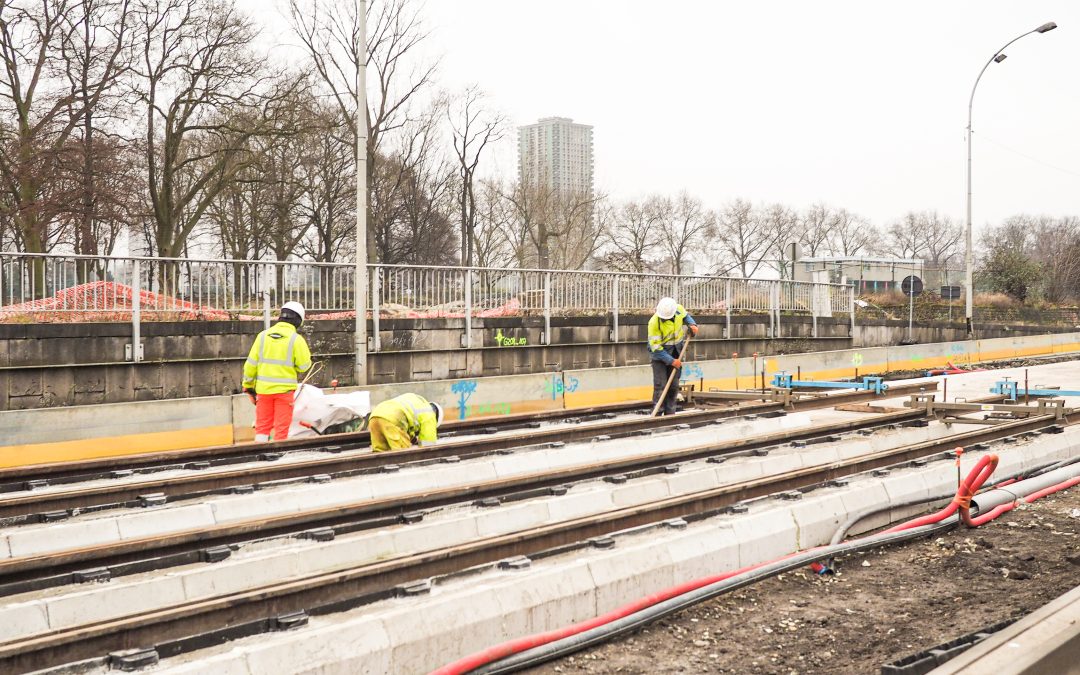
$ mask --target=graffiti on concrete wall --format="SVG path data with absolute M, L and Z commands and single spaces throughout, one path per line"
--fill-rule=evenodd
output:
M 478 385 L 477 380 L 473 379 L 467 380 L 460 380 L 452 384 L 451 388 L 451 392 L 458 395 L 459 420 L 465 420 L 468 411 L 467 402 L 476 391 Z
M 546 394 L 550 395 L 552 400 L 555 400 L 564 393 L 571 393 L 576 391 L 580 384 L 578 378 L 571 376 L 565 376 L 565 383 L 564 378 L 557 375 L 553 375 L 545 382 L 544 389 Z
M 486 403 L 470 406 L 468 413 L 470 416 L 493 415 L 509 415 L 511 412 L 511 403 Z
M 684 382 L 692 380 L 701 380 L 704 376 L 704 372 L 701 365 L 694 363 L 686 363 L 680 371 L 680 382 Z
M 527 338 L 523 336 L 521 337 L 504 336 L 500 327 L 494 337 L 494 339 L 497 345 L 504 347 L 527 346 Z

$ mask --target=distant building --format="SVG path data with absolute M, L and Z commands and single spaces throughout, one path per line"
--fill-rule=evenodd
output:
M 794 281 L 815 281 L 815 273 L 827 272 L 829 283 L 842 283 L 853 285 L 858 293 L 869 293 L 899 289 L 905 277 L 913 275 L 921 279 L 925 276 L 923 259 L 916 259 L 862 256 L 848 257 L 814 257 L 798 258 L 794 264 Z
M 592 125 L 574 124 L 571 118 L 549 117 L 540 119 L 537 123 L 519 127 L 519 176 L 522 181 L 546 187 L 564 194 L 593 195 L 593 164 Z

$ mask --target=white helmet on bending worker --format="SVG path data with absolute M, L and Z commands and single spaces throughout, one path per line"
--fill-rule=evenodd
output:
M 654 406 L 664 394 L 664 402 L 659 414 L 674 414 L 677 408 L 677 387 L 667 385 L 673 370 L 681 368 L 683 352 L 688 335 L 696 335 L 698 330 L 697 323 L 684 307 L 671 297 L 662 297 L 657 304 L 656 312 L 650 319 L 648 325 L 648 345 L 653 373 L 653 400 Z

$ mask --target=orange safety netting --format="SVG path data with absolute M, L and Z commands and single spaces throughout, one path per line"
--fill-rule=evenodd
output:
M 127 322 L 132 320 L 134 289 L 128 285 L 106 281 L 98 281 L 65 288 L 51 297 L 0 307 L 0 322 L 48 323 L 53 322 Z M 140 309 L 147 320 L 262 320 L 261 310 L 253 308 L 241 312 L 218 309 L 146 290 L 140 290 L 138 294 Z M 451 309 L 439 308 L 421 311 L 399 305 L 392 308 L 381 308 L 380 315 L 389 318 L 452 318 L 464 316 L 464 307 Z M 488 318 L 520 315 L 522 310 L 521 302 L 515 297 L 496 308 L 473 311 L 473 317 Z M 310 319 L 331 320 L 355 319 L 355 309 L 311 315 Z
M 128 285 L 106 281 L 96 281 L 66 288 L 49 297 L 6 306 L 0 308 L 0 321 L 53 322 L 126 321 L 131 321 L 134 293 L 134 289 Z M 178 320 L 227 320 L 235 317 L 226 311 L 200 306 L 191 302 L 141 289 L 138 294 L 141 311 L 158 314 L 163 312 Z M 236 318 L 260 318 L 256 316 L 241 317 Z

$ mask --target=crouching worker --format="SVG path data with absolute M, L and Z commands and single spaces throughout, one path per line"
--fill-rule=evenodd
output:
M 653 378 L 653 394 L 652 401 L 655 406 L 666 386 L 672 371 L 682 368 L 680 357 L 687 330 L 693 335 L 697 334 L 698 326 L 683 306 L 670 297 L 664 297 L 658 303 L 655 314 L 651 317 L 648 326 L 648 345 L 650 353 Z M 677 380 L 668 390 L 659 414 L 670 415 L 676 413 L 678 389 Z
M 297 330 L 302 325 L 305 315 L 305 308 L 299 302 L 291 301 L 284 304 L 280 312 L 278 322 L 260 333 L 253 344 L 244 367 L 243 391 L 255 400 L 256 412 L 255 441 L 260 442 L 269 441 L 272 435 L 275 441 L 286 440 L 292 422 L 294 399 L 294 393 L 298 386 L 298 374 L 308 371 L 312 364 L 309 346 Z
M 413 393 L 407 393 L 380 403 L 371 412 L 368 423 L 372 450 L 376 452 L 406 449 L 417 443 L 421 445 L 432 443 L 437 440 L 437 428 L 443 421 L 443 409 L 438 403 L 430 402 L 421 396 Z

